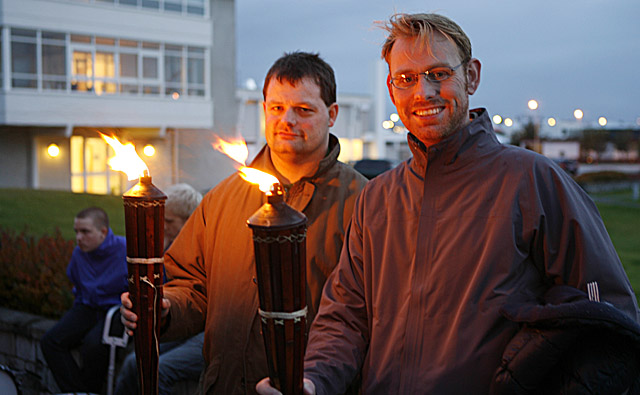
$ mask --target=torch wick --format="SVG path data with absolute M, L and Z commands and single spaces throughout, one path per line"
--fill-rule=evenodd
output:
M 272 184 L 270 189 L 268 193 L 267 194 L 267 201 L 271 204 L 273 204 L 278 203 L 283 201 L 284 191 L 281 184 L 279 183 L 275 183 L 273 184 Z

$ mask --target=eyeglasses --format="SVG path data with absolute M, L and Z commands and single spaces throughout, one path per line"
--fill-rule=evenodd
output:
M 407 89 L 417 84 L 420 76 L 424 76 L 428 82 L 442 82 L 451 77 L 454 73 L 464 62 L 454 67 L 445 67 L 447 66 L 436 67 L 420 73 L 411 73 L 401 74 L 390 79 L 391 83 L 396 89 Z

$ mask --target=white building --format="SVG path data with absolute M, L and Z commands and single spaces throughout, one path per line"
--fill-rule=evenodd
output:
M 107 162 L 110 150 L 97 132 L 115 134 L 121 139 L 133 141 L 139 149 L 148 144 L 155 146 L 156 156 L 144 157 L 156 185 L 161 187 L 178 181 L 190 183 L 200 189 L 206 189 L 219 180 L 216 169 L 226 174 L 224 165 L 209 155 L 211 130 L 223 132 L 233 129 L 236 119 L 236 107 L 232 97 L 235 90 L 235 16 L 233 0 L 0 0 L 0 170 L 0 187 L 55 189 L 95 193 L 120 193 L 129 188 L 125 176 L 108 169 Z M 53 158 L 46 152 L 51 143 L 58 147 L 60 153 Z

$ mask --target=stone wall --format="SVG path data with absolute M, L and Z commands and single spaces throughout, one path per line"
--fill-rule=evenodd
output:
M 39 346 L 40 339 L 48 329 L 52 327 L 56 321 L 48 319 L 35 315 L 16 311 L 0 307 L 0 363 L 14 373 L 16 380 L 23 395 L 57 392 L 57 387 L 45 362 Z
M 44 360 L 39 344 L 41 338 L 57 321 L 39 316 L 0 307 L 0 364 L 8 370 L 14 376 L 22 395 L 35 395 L 50 394 L 59 392 L 54 379 Z M 196 393 L 198 381 L 182 381 L 175 384 L 172 392 L 177 395 L 187 395 Z M 128 350 L 133 348 L 128 346 L 127 350 L 118 347 L 118 364 L 122 361 Z M 0 395 L 4 393 L 0 388 Z M 119 366 L 115 366 L 117 372 Z

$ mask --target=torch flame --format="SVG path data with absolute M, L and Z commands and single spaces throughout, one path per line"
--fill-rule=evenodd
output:
M 279 180 L 274 176 L 265 172 L 249 167 L 243 166 L 239 168 L 240 175 L 244 180 L 253 184 L 257 184 L 260 190 L 265 193 L 270 193 L 273 184 L 278 184 Z
M 240 138 L 236 140 L 228 141 L 216 136 L 216 141 L 212 144 L 213 148 L 225 154 L 235 161 L 245 166 L 247 159 L 249 155 L 247 146 L 244 140 Z
M 244 140 L 240 138 L 234 140 L 228 141 L 216 136 L 216 141 L 212 144 L 213 148 L 223 153 L 241 165 L 239 168 L 240 175 L 244 180 L 253 184 L 257 184 L 260 190 L 266 193 L 270 193 L 272 185 L 280 182 L 276 177 L 272 175 L 254 168 L 248 167 L 245 164 L 249 155 L 247 146 Z
M 124 172 L 127 176 L 129 180 L 134 180 L 145 175 L 145 171 L 148 175 L 148 168 L 144 162 L 138 155 L 133 144 L 132 143 L 122 144 L 116 137 L 110 137 L 100 133 L 102 137 L 115 151 L 116 155 L 108 159 L 108 163 L 113 170 Z

